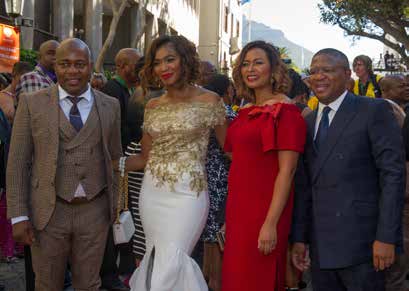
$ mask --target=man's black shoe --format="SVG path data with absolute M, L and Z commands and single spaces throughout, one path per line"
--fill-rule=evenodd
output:
M 64 289 L 65 289 L 69 288 L 72 284 L 72 278 L 70 270 L 67 268 L 65 272 L 64 285 Z

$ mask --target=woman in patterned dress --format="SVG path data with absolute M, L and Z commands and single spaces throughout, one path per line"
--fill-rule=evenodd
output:
M 217 241 L 217 234 L 224 223 L 224 212 L 225 202 L 227 195 L 227 178 L 230 165 L 230 161 L 226 156 L 218 143 L 214 133 L 212 130 L 210 137 L 206 162 L 206 168 L 208 184 L 208 189 L 210 201 L 209 213 L 205 228 L 201 238 L 204 243 L 203 264 L 202 270 L 209 287 L 212 291 L 217 291 L 221 290 L 221 276 L 222 254 Z M 231 108 L 232 99 L 234 90 L 232 82 L 226 75 L 220 74 L 214 74 L 208 81 L 204 88 L 216 93 L 222 98 L 225 106 L 227 120 L 230 121 L 234 119 L 236 114 Z

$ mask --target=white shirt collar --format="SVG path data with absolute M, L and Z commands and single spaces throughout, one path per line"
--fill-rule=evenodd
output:
M 338 112 L 337 111 L 341 105 L 346 96 L 348 92 L 346 89 L 343 94 L 342 94 L 335 100 L 334 101 L 327 105 L 323 104 L 324 103 L 319 102 L 318 109 L 318 116 L 320 116 L 322 112 L 324 107 L 327 106 L 331 108 L 334 112 Z
M 79 96 L 77 97 L 82 97 L 89 102 L 92 100 L 91 89 L 91 88 L 88 83 L 88 87 L 86 91 Z M 68 93 L 59 85 L 58 86 L 59 99 L 60 101 L 70 96 L 73 96 Z

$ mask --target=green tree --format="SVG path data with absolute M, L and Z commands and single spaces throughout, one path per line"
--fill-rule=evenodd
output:
M 24 61 L 29 63 L 34 67 L 37 63 L 38 52 L 34 50 L 26 49 L 20 49 L 20 61 Z
M 408 53 L 409 47 L 409 20 L 408 16 L 409 0 L 322 0 L 322 4 L 319 4 L 322 22 L 329 24 L 337 25 L 345 31 L 346 35 L 357 37 L 366 37 L 380 41 L 397 52 L 409 69 L 409 57 Z M 396 43 L 386 36 L 391 35 L 396 41 Z
M 295 65 L 291 58 L 290 59 L 288 48 L 286 47 L 277 47 L 278 50 L 280 54 L 281 59 L 286 63 L 288 68 L 290 69 L 294 69 L 297 73 L 300 73 L 301 71 L 301 69 Z

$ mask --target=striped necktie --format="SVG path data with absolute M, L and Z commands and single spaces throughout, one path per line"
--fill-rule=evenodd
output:
M 83 124 L 79 110 L 77 104 L 84 98 L 82 97 L 73 97 L 69 96 L 67 97 L 73 104 L 70 110 L 69 115 L 70 122 L 77 132 L 79 132 L 83 126 Z

